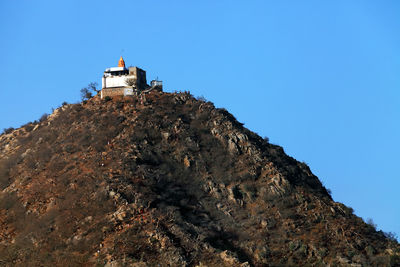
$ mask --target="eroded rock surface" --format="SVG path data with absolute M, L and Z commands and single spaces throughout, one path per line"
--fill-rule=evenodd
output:
M 135 98 L 116 99 L 105 101 L 95 98 L 83 104 L 64 105 L 41 122 L 28 124 L 0 137 L 0 266 L 260 266 L 388 266 L 398 264 L 399 245 L 352 214 L 352 210 L 340 203 L 334 202 L 317 177 L 312 174 L 308 166 L 286 155 L 281 147 L 272 144 L 245 128 L 225 109 L 216 109 L 212 103 L 197 100 L 187 93 L 175 94 L 152 92 L 142 102 Z

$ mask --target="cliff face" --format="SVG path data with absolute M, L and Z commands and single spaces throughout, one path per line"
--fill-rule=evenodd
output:
M 389 266 L 398 264 L 399 244 L 389 239 L 354 215 L 352 209 L 333 201 L 327 191 L 306 165 L 286 155 L 281 147 L 269 143 L 244 127 L 224 109 L 216 109 L 211 103 L 197 100 L 187 93 L 173 94 L 154 92 L 141 101 L 136 98 L 105 101 L 95 98 L 83 104 L 66 105 L 58 109 L 45 120 L 37 124 L 28 124 L 10 133 L 0 136 L 0 265 L 17 266 L 55 265 L 60 266 L 102 265 L 113 266 L 240 266 L 326 266 Z

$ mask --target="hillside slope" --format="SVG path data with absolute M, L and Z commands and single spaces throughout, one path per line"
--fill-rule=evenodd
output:
M 41 122 L 28 124 L 10 133 L 0 136 L 0 265 L 13 266 L 290 266 L 399 266 L 399 244 L 389 239 L 352 213 L 352 209 L 333 201 L 327 191 L 306 165 L 286 155 L 281 147 L 269 143 L 244 127 L 224 109 L 216 109 L 211 103 L 197 100 L 187 93 L 174 94 L 153 92 L 141 100 L 134 98 L 105 101 L 95 97 L 86 103 L 65 105 Z

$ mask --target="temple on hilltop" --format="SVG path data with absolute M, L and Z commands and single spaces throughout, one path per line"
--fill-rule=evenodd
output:
M 143 70 L 137 67 L 132 67 L 126 68 L 124 60 L 121 56 L 118 62 L 118 67 L 107 68 L 104 72 L 102 79 L 102 83 L 101 98 L 108 96 L 122 96 L 137 95 L 148 92 L 152 90 L 158 90 L 162 91 L 162 82 L 157 80 L 151 81 L 151 86 L 148 85 L 146 79 L 146 71 Z

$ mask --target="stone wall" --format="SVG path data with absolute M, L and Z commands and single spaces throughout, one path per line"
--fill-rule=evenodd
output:
M 121 87 L 117 88 L 103 88 L 101 91 L 101 97 L 102 99 L 107 96 L 111 97 L 116 96 L 123 96 L 124 94 L 125 89 L 124 87 Z
M 101 91 L 101 98 L 103 98 L 107 96 L 113 97 L 114 96 L 137 96 L 139 91 L 131 87 L 120 87 L 118 88 L 103 88 Z
M 129 75 L 135 76 L 135 85 L 137 89 L 142 90 L 148 88 L 146 76 L 146 71 L 143 70 L 137 67 L 129 67 Z

